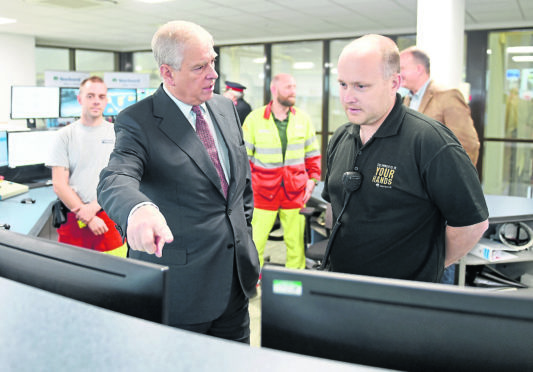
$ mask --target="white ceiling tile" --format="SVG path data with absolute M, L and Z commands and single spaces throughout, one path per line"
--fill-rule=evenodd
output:
M 199 23 L 212 33 L 218 44 L 287 40 L 298 38 L 322 38 L 331 35 L 360 34 L 368 31 L 385 33 L 403 29 L 416 30 L 416 0 L 197 0 L 179 0 L 158 4 L 146 4 L 133 0 L 119 0 L 117 5 L 103 5 L 80 9 L 39 4 L 39 0 L 1 0 L 0 17 L 16 18 L 18 22 L 10 25 L 0 25 L 0 33 L 11 33 L 36 36 L 36 42 L 64 46 L 125 51 L 149 48 L 151 37 L 159 25 L 174 19 L 184 19 Z M 533 0 L 466 0 L 466 26 L 473 25 L 478 29 L 484 25 L 497 24 L 501 27 L 513 27 L 518 24 L 533 24 Z

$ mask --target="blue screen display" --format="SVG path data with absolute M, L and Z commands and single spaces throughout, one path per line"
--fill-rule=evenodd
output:
M 0 131 L 0 166 L 7 166 L 8 164 L 8 157 L 7 138 L 7 132 L 3 131 Z
M 107 93 L 108 103 L 104 111 L 104 116 L 116 116 L 120 111 L 129 106 L 133 104 L 137 101 L 137 89 L 132 89 L 110 88 Z
M 153 94 L 157 89 L 158 88 L 137 88 L 137 101 L 139 101 Z
M 66 118 L 67 117 L 81 117 L 81 106 L 78 101 L 77 98 L 79 92 L 79 88 L 60 88 L 60 117 Z

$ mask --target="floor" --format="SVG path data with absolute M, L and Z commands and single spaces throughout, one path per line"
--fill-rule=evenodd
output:
M 249 308 L 250 318 L 250 327 L 251 331 L 250 344 L 255 347 L 260 347 L 261 343 L 261 288 L 260 285 L 257 289 L 257 296 L 250 300 Z M 268 240 L 265 249 L 265 256 L 271 264 L 278 264 L 284 266 L 286 255 L 285 245 L 283 241 Z M 282 236 L 281 228 L 271 233 L 271 236 Z

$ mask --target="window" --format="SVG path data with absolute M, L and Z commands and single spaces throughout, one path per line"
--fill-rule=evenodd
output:
M 44 86 L 44 82 L 45 78 L 44 73 L 46 71 L 70 71 L 69 54 L 69 49 L 62 48 L 40 47 L 36 47 L 35 50 L 36 76 L 36 86 Z
M 243 46 L 235 46 L 221 47 L 219 55 L 220 66 L 219 70 L 220 92 L 224 92 L 226 80 L 237 82 L 247 87 L 244 93 L 244 99 L 250 104 L 253 110 L 263 106 L 264 100 L 263 94 L 265 77 L 264 72 L 264 65 L 266 61 L 264 47 L 263 45 L 247 45 Z
M 314 41 L 312 42 L 303 42 L 276 44 L 272 46 L 272 77 L 280 73 L 287 73 L 292 75 L 296 81 L 296 106 L 306 112 L 311 118 L 312 123 L 319 134 L 322 130 L 322 94 L 323 90 L 322 86 L 323 68 L 323 45 L 321 41 Z
M 137 52 L 133 53 L 133 57 L 134 73 L 145 73 L 149 74 L 149 87 L 156 88 L 160 86 L 161 80 L 159 71 L 159 67 L 156 62 L 154 58 L 153 54 L 150 50 L 150 52 Z
M 490 194 L 532 197 L 533 173 L 533 30 L 521 31 L 495 32 L 489 33 L 488 48 L 486 121 L 484 132 L 483 180 L 485 193 Z
M 88 72 L 92 75 L 97 75 L 103 77 L 103 72 L 111 72 L 115 71 L 115 56 L 113 52 L 97 51 L 79 50 L 75 50 L 75 71 L 81 71 Z

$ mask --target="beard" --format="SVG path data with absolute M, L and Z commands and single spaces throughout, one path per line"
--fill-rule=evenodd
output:
M 278 96 L 277 99 L 278 103 L 282 104 L 281 105 L 286 107 L 290 107 L 294 106 L 295 102 L 295 98 L 286 96 L 284 97 Z

